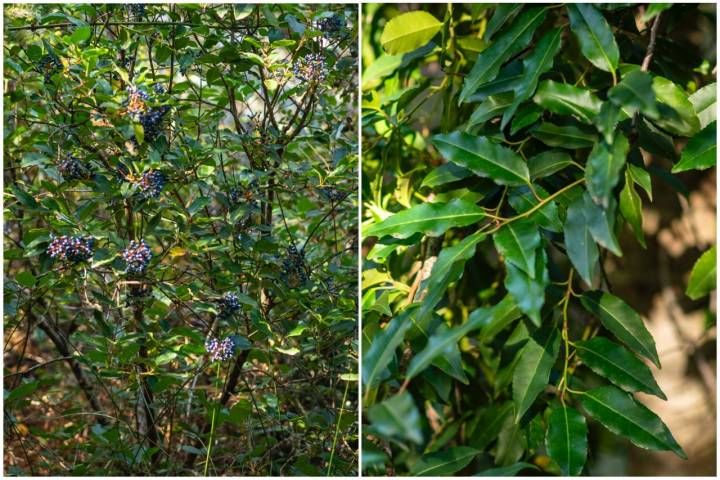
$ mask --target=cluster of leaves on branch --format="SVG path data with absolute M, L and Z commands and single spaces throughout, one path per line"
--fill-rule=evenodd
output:
M 511 3 L 439 5 L 401 14 L 397 6 L 367 5 L 363 15 L 363 195 L 365 244 L 362 299 L 363 471 L 374 474 L 448 475 L 455 474 L 511 475 L 539 470 L 547 474 L 577 475 L 589 472 L 595 454 L 587 431 L 599 425 L 640 447 L 687 456 L 663 421 L 633 395 L 638 391 L 665 398 L 648 364 L 661 368 L 655 342 L 639 314 L 610 287 L 603 265 L 608 256 L 622 256 L 618 233 L 629 228 L 644 248 L 643 203 L 652 200 L 652 182 L 662 181 L 683 188 L 675 172 L 714 167 L 716 150 L 714 69 L 689 46 L 677 43 L 672 34 L 686 19 L 704 15 L 697 5 L 577 4 L 529 5 Z M 690 277 L 688 292 L 697 298 L 714 289 L 714 247 Z
M 5 5 L 4 169 L 5 173 L 5 462 L 7 474 L 222 475 L 354 475 L 357 471 L 357 180 L 357 10 L 355 6 L 190 4 L 32 5 Z

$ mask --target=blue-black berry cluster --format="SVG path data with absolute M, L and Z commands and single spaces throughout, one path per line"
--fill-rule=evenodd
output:
M 166 93 L 166 89 L 165 88 L 162 84 L 158 83 L 154 83 L 156 84 L 153 84 L 153 91 L 158 95 L 162 95 Z
M 91 174 L 91 165 L 88 163 L 84 163 L 76 157 L 69 153 L 68 153 L 58 162 L 58 169 L 63 178 L 68 181 L 78 179 L 87 179 Z
M 141 19 L 143 18 L 145 14 L 145 10 L 146 6 L 143 4 L 128 4 L 127 7 L 132 17 L 136 19 Z
M 49 82 L 53 74 L 63 69 L 62 68 L 62 64 L 59 59 L 55 55 L 47 54 L 41 58 L 38 62 L 38 66 L 41 72 L 44 76 L 45 82 Z
M 149 109 L 148 104 L 150 97 L 144 90 L 133 86 L 128 86 L 126 89 L 128 93 L 128 98 L 122 103 L 126 108 L 128 116 L 134 120 L 139 120 L 144 113 Z
M 331 15 L 333 16 L 322 18 L 318 23 L 318 29 L 322 31 L 325 37 L 331 37 L 338 36 L 338 34 L 342 33 L 346 25 L 345 20 L 342 16 L 335 14 Z
M 230 189 L 229 196 L 230 202 L 234 205 L 238 205 L 244 202 L 249 206 L 254 207 L 258 207 L 258 202 L 256 197 L 256 193 L 257 181 L 252 181 L 246 190 L 240 187 L 234 187 Z
M 170 110 L 170 106 L 161 106 L 156 108 L 150 108 L 148 112 L 141 115 L 140 118 L 140 122 L 143 128 L 144 134 L 144 142 L 152 142 L 158 137 L 162 121 L 165 114 Z
M 228 336 L 222 340 L 212 337 L 205 342 L 205 349 L 210 355 L 211 361 L 224 361 L 234 357 L 236 346 L 234 340 Z
M 304 256 L 304 250 L 298 251 L 295 245 L 291 244 L 287 249 L 287 255 L 283 260 L 283 273 L 286 280 L 294 284 L 296 279 L 298 284 L 302 284 L 306 282 L 308 278 Z
M 154 198 L 158 198 L 164 186 L 165 179 L 162 172 L 158 170 L 152 170 L 142 174 L 140 178 L 136 183 L 142 196 L 146 199 Z
M 218 316 L 222 318 L 228 318 L 240 309 L 240 304 L 238 296 L 228 291 L 224 296 L 218 303 L 218 309 L 219 311 Z
M 327 73 L 327 69 L 324 58 L 319 54 L 308 54 L 304 57 L 301 57 L 296 60 L 293 66 L 293 74 L 299 79 L 304 82 L 322 82 L 326 77 Z
M 324 198 L 333 202 L 338 202 L 343 200 L 346 196 L 345 192 L 339 191 L 335 187 L 329 186 L 325 186 L 319 188 L 320 193 Z
M 51 242 L 46 252 L 53 258 L 61 261 L 67 264 L 75 264 L 86 261 L 92 258 L 93 252 L 94 239 L 91 237 L 65 236 L 55 237 L 51 235 Z
M 122 253 L 123 258 L 127 264 L 126 268 L 126 272 L 137 275 L 141 275 L 145 273 L 152 258 L 152 253 L 150 248 L 144 240 L 139 240 L 141 242 L 131 241 L 127 247 Z

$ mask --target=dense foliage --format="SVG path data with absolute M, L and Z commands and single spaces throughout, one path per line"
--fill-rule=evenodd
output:
M 6 474 L 87 475 L 354 475 L 357 471 L 357 154 L 357 6 L 196 4 L 5 5 L 4 81 L 5 261 L 4 309 L 5 353 L 4 451 Z
M 684 193 L 681 172 L 714 167 L 716 161 L 715 70 L 693 45 L 683 44 L 675 33 L 689 19 L 705 16 L 714 22 L 714 6 L 658 4 L 555 4 L 546 6 L 511 3 L 438 5 L 407 13 L 395 5 L 366 5 L 363 14 L 363 232 L 364 244 L 362 309 L 363 471 L 374 474 L 421 475 L 541 473 L 571 475 L 592 473 L 596 443 L 589 432 L 602 427 L 642 448 L 687 455 L 660 417 L 642 404 L 636 391 L 666 399 L 651 370 L 662 366 L 655 343 L 640 315 L 610 285 L 604 266 L 608 257 L 623 255 L 618 235 L 627 228 L 644 248 L 643 204 L 652 201 L 653 183 L 666 181 Z M 715 288 L 715 248 L 702 256 L 689 278 L 687 295 L 702 299 Z

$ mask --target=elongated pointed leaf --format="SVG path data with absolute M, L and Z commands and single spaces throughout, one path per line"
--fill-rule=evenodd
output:
M 469 445 L 480 450 L 484 450 L 493 441 L 497 438 L 506 420 L 512 416 L 513 410 L 513 403 L 508 401 L 502 404 L 493 404 L 484 409 L 480 415 L 477 425 L 470 438 Z
M 647 193 L 648 197 L 651 201 L 653 197 L 652 192 L 652 184 L 649 172 L 644 168 L 630 163 L 627 170 L 634 181 L 638 185 Z M 632 159 L 634 155 L 640 155 L 636 147 L 631 152 L 629 156 Z
M 649 367 L 628 350 L 622 346 L 602 337 L 596 337 L 586 341 L 579 341 L 575 343 L 577 353 L 581 361 L 596 373 L 606 378 L 624 390 L 630 392 L 643 392 L 655 395 L 666 401 L 668 399 L 657 384 Z
M 613 386 L 608 385 L 593 389 L 580 396 L 580 401 L 583 408 L 594 418 L 615 434 L 627 437 L 634 444 L 642 448 L 653 450 L 667 450 L 672 451 L 682 458 L 687 460 L 687 455 L 676 441 L 667 427 L 658 416 L 637 401 L 629 394 Z
M 552 410 L 548 420 L 548 428 L 545 441 L 548 454 L 559 464 L 563 476 L 577 476 L 582 472 L 587 456 L 587 427 L 585 419 L 578 411 L 572 408 L 562 406 Z
M 401 14 L 390 20 L 386 25 L 381 36 L 380 41 L 386 52 L 391 55 L 395 55 L 410 52 L 428 43 L 440 30 L 443 24 L 431 14 L 424 11 L 419 10 Z
M 535 325 L 539 326 L 541 322 L 541 317 L 540 313 L 545 299 L 545 289 L 549 283 L 549 276 L 546 265 L 547 261 L 547 257 L 544 249 L 539 248 L 535 256 L 535 271 L 534 277 L 530 277 L 528 274 L 511 263 L 506 263 L 506 268 L 507 272 L 504 283 L 507 290 L 513 297 L 519 308 L 532 320 Z
M 479 54 L 471 71 L 465 79 L 459 99 L 462 104 L 482 85 L 493 80 L 497 76 L 501 66 L 514 55 L 526 47 L 532 38 L 534 32 L 544 19 L 546 15 L 546 8 L 531 8 L 519 15 L 517 19 L 495 39 L 489 47 Z
M 486 83 L 481 86 L 467 99 L 467 103 L 479 102 L 485 100 L 487 97 L 501 93 L 514 91 L 517 85 L 522 79 L 522 65 L 519 60 L 515 60 L 502 67 L 495 79 Z
M 474 476 L 501 477 L 506 477 L 517 476 L 517 474 L 524 470 L 539 470 L 536 465 L 525 462 L 517 462 L 507 466 L 488 469 L 478 473 Z
M 489 343 L 496 335 L 522 316 L 522 312 L 513 299 L 512 295 L 508 294 L 496 305 L 491 310 L 491 319 L 482 329 L 480 333 L 480 341 L 483 343 Z M 471 315 L 471 319 L 475 312 L 475 310 Z
M 601 320 L 603 326 L 635 352 L 651 361 L 659 368 L 661 368 L 654 341 L 639 315 L 621 299 L 607 292 L 595 291 L 583 293 L 581 300 L 583 306 Z
M 620 172 L 625 164 L 629 147 L 628 139 L 619 131 L 615 136 L 614 141 L 612 145 L 608 145 L 604 142 L 598 142 L 593 149 L 588 157 L 585 174 L 588 192 L 591 194 L 594 202 L 606 208 L 609 204 L 612 192 L 619 179 Z
M 410 393 L 404 392 L 371 407 L 367 411 L 367 416 L 373 427 L 379 434 L 388 439 L 395 439 L 406 440 L 418 444 L 423 443 L 423 437 L 421 427 L 421 417 Z
M 557 150 L 549 150 L 536 155 L 528 159 L 528 166 L 532 180 L 549 176 L 573 164 L 572 158 L 567 153 Z
M 573 115 L 585 123 L 591 124 L 599 112 L 602 104 L 601 100 L 588 90 L 564 83 L 560 83 L 550 80 L 545 80 L 540 83 L 534 96 L 533 101 L 542 107 L 554 113 L 561 115 Z
M 484 137 L 476 136 L 461 132 L 454 132 L 450 134 L 440 134 L 432 137 L 432 142 L 438 149 L 444 158 L 472 171 L 478 176 L 490 178 L 501 185 L 520 185 L 529 183 L 529 172 L 525 163 L 520 156 L 510 149 L 495 143 Z
M 509 92 L 499 94 L 490 96 L 484 100 L 482 102 L 473 112 L 469 120 L 466 128 L 469 129 L 474 126 L 483 124 L 489 120 L 504 113 L 513 101 L 513 94 Z
M 520 11 L 524 5 L 522 4 L 513 4 L 507 3 L 505 4 L 497 4 L 493 14 L 489 21 L 485 30 L 484 37 L 485 40 L 490 40 L 493 35 L 506 23 L 514 18 Z
M 672 134 L 682 136 L 691 137 L 700 130 L 700 122 L 696 114 L 693 106 L 684 90 L 669 80 L 659 76 L 653 77 L 653 89 L 657 99 L 662 104 L 658 105 L 660 116 L 653 122 L 658 126 Z
M 598 268 L 599 252 L 588 226 L 584 211 L 584 200 L 580 197 L 568 207 L 564 229 L 565 242 L 567 254 L 574 267 L 580 276 L 588 285 L 592 285 Z
M 692 269 L 686 291 L 686 295 L 692 299 L 696 300 L 708 294 L 716 288 L 716 246 L 712 246 L 709 250 L 704 253 L 697 261 Z
M 515 406 L 515 417 L 518 421 L 530 407 L 538 396 L 547 386 L 551 370 L 559 353 L 560 339 L 558 329 L 551 325 L 547 325 L 530 336 L 529 340 L 523 348 L 513 374 L 513 399 Z
M 520 106 L 514 117 L 511 125 L 510 134 L 514 135 L 519 131 L 536 123 L 541 117 L 544 110 L 539 106 L 533 103 L 528 103 Z
M 603 102 L 601 109 L 594 122 L 598 130 L 607 144 L 612 144 L 616 133 L 618 123 L 621 119 L 621 108 L 611 102 Z
M 689 99 L 693 106 L 700 123 L 700 127 L 704 128 L 712 122 L 716 121 L 716 105 L 717 85 L 716 83 L 712 83 L 701 88 L 691 95 Z
M 414 476 L 436 476 L 440 477 L 453 475 L 467 466 L 481 451 L 468 447 L 461 446 L 459 447 L 453 447 L 441 452 L 434 452 L 424 455 L 417 460 L 410 470 L 410 474 Z
M 615 200 L 611 198 L 607 208 L 603 209 L 594 203 L 587 192 L 584 195 L 585 206 L 584 211 L 588 227 L 593 238 L 598 244 L 608 249 L 618 256 L 623 256 L 614 231 L 616 204 Z
M 362 379 L 365 388 L 374 388 L 382 378 L 384 372 L 395 354 L 395 351 L 403 340 L 406 332 L 412 323 L 409 317 L 410 311 L 406 310 L 399 315 L 392 319 L 386 328 L 376 335 L 371 345 L 367 350 L 363 352 Z
M 365 230 L 364 235 L 382 237 L 390 235 L 396 238 L 407 238 L 418 232 L 431 236 L 439 236 L 450 228 L 466 226 L 477 222 L 485 216 L 483 209 L 473 203 L 460 199 L 456 199 L 448 203 L 423 203 L 397 213 L 376 224 L 371 226 Z
M 536 89 L 540 76 L 552 67 L 554 58 L 561 46 L 561 37 L 563 30 L 562 28 L 557 28 L 544 35 L 537 43 L 533 52 L 523 60 L 523 77 L 515 91 L 514 97 L 510 106 L 504 111 L 500 129 L 504 129 L 516 111 L 520 104 L 530 98 Z
M 531 219 L 547 230 L 555 232 L 562 232 L 563 226 L 560 221 L 557 206 L 554 201 L 550 201 L 541 207 L 527 217 Z M 523 213 L 535 207 L 539 204 L 539 200 L 533 195 L 528 186 L 523 186 L 512 190 L 509 197 L 509 203 L 517 213 Z M 546 199 L 549 195 L 541 186 L 534 184 L 535 193 L 542 199 Z
M 610 27 L 603 15 L 590 4 L 566 4 L 571 27 L 579 42 L 583 54 L 595 67 L 608 72 L 613 72 L 617 69 L 620 57 L 619 50 Z
M 433 187 L 461 180 L 474 174 L 469 170 L 451 162 L 448 162 L 432 170 L 423 180 L 421 187 Z
M 631 226 L 638 241 L 644 249 L 646 247 L 644 233 L 642 226 L 643 219 L 642 210 L 642 201 L 635 188 L 634 181 L 628 167 L 625 174 L 625 184 L 620 194 L 620 200 L 619 205 L 621 213 Z
M 654 92 L 652 88 L 652 79 L 648 73 L 641 71 L 631 71 L 625 75 L 619 83 L 608 91 L 608 98 L 617 106 L 626 110 L 630 113 L 639 112 L 652 119 L 656 119 L 659 115 Z
M 716 165 L 717 154 L 716 135 L 716 122 L 713 121 L 690 139 L 684 148 L 681 155 L 680 162 L 673 166 L 672 173 L 677 173 L 693 169 L 696 170 L 704 170 Z
M 506 262 L 509 262 L 527 274 L 531 279 L 535 279 L 536 261 L 535 263 L 536 251 L 541 243 L 541 239 L 538 228 L 534 221 L 527 219 L 522 219 L 517 221 L 508 223 L 497 231 L 493 237 L 494 243 L 500 255 L 504 257 Z
M 546 121 L 539 125 L 530 132 L 532 136 L 545 144 L 549 146 L 570 149 L 574 149 L 592 147 L 597 141 L 597 134 L 588 128 L 583 129 L 578 125 L 572 125 L 560 126 Z

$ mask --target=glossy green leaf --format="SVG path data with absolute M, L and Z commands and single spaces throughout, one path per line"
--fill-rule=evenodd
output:
M 574 116 L 585 123 L 591 124 L 599 112 L 602 104 L 601 100 L 588 90 L 564 83 L 560 83 L 550 80 L 545 80 L 540 83 L 534 96 L 533 101 L 542 107 L 554 113 L 561 115 L 570 115 Z
M 17 273 L 15 277 L 16 282 L 23 287 L 27 288 L 31 288 L 35 285 L 36 281 L 36 277 L 30 272 L 26 271 L 22 271 Z
M 519 185 L 529 183 L 529 172 L 526 164 L 521 157 L 512 150 L 495 143 L 484 137 L 476 136 L 461 132 L 454 132 L 450 134 L 440 134 L 432 137 L 432 142 L 438 149 L 444 158 L 472 171 L 478 176 L 491 178 L 497 183 L 504 185 Z
M 522 426 L 511 417 L 506 420 L 498 436 L 498 440 L 495 455 L 495 464 L 501 466 L 508 466 L 515 463 L 523 457 L 527 444 Z
M 364 233 L 365 237 L 372 236 L 383 237 L 388 235 L 398 238 L 407 238 L 418 232 L 431 236 L 439 236 L 450 228 L 466 226 L 477 222 L 485 216 L 483 209 L 473 203 L 460 199 L 456 199 L 448 203 L 423 203 L 401 211 L 366 229 Z
M 564 228 L 559 218 L 557 205 L 554 201 L 550 201 L 533 212 L 528 218 L 532 219 L 541 227 L 553 232 L 560 232 Z M 524 186 L 513 189 L 509 196 L 509 203 L 517 213 L 524 213 L 535 207 L 539 204 L 539 200 L 533 195 L 528 186 Z M 550 195 L 538 185 L 534 185 L 535 192 L 541 199 L 545 199 Z
M 642 225 L 643 221 L 642 208 L 642 201 L 635 188 L 635 183 L 628 167 L 625 174 L 625 184 L 620 194 L 619 208 L 621 213 L 631 226 L 638 242 L 646 249 L 646 245 Z
M 642 117 L 637 123 L 638 133 L 638 145 L 644 150 L 652 154 L 666 158 L 673 161 L 677 158 L 673 139 Z
M 662 12 L 672 7 L 674 3 L 663 3 L 657 2 L 659 3 L 652 3 L 648 4 L 647 8 L 644 13 L 642 17 L 642 22 L 647 22 L 658 16 Z
M 586 309 L 600 319 L 603 326 L 635 352 L 651 361 L 660 369 L 660 363 L 654 340 L 648 331 L 639 315 L 621 299 L 609 293 L 600 291 L 590 291 L 582 294 L 581 301 Z
M 516 16 L 520 11 L 524 5 L 520 4 L 501 3 L 496 5 L 494 12 L 487 24 L 483 38 L 486 40 L 490 40 L 493 35 L 505 24 Z
M 594 418 L 615 434 L 627 437 L 634 444 L 639 447 L 652 450 L 667 450 L 672 451 L 682 458 L 687 460 L 687 455 L 677 443 L 667 427 L 658 416 L 637 401 L 629 394 L 613 386 L 608 385 L 589 390 L 579 397 L 583 408 Z
M 693 106 L 684 90 L 669 80 L 659 76 L 653 77 L 653 87 L 657 100 L 663 103 L 658 107 L 660 113 L 659 118 L 654 121 L 656 125 L 672 134 L 682 136 L 691 137 L 700 130 L 700 123 Z
M 588 285 L 592 285 L 599 265 L 599 252 L 591 233 L 584 212 L 585 202 L 581 197 L 571 204 L 568 209 L 564 226 L 564 235 L 567 254 L 574 267 L 580 276 Z
M 547 325 L 543 328 L 539 329 L 532 334 L 520 354 L 518 362 L 514 370 L 512 387 L 516 421 L 519 421 L 535 400 L 548 384 L 550 373 L 559 352 L 560 338 L 558 329 L 553 325 Z
M 601 208 L 593 202 L 587 191 L 584 195 L 584 213 L 588 228 L 595 242 L 611 251 L 617 256 L 623 256 L 614 232 L 616 203 L 615 199 L 611 199 L 606 209 Z
M 559 465 L 563 476 L 577 476 L 582 472 L 587 456 L 587 427 L 585 419 L 576 409 L 561 406 L 552 410 L 548 419 L 548 428 L 545 440 L 546 448 L 550 456 Z
M 511 295 L 507 294 L 502 300 L 491 309 L 491 320 L 481 329 L 479 338 L 482 343 L 489 343 L 499 333 L 506 328 L 516 320 L 522 317 L 522 312 Z M 471 320 L 476 311 L 482 311 L 478 315 L 485 313 L 483 308 L 477 308 L 470 316 Z
M 603 15 L 591 4 L 577 4 L 566 4 L 571 28 L 579 41 L 582 53 L 594 66 L 604 71 L 613 72 L 617 69 L 620 58 L 619 50 L 611 29 Z
M 465 79 L 459 99 L 460 103 L 467 101 L 482 85 L 493 80 L 497 76 L 501 66 L 514 55 L 523 49 L 529 44 L 535 30 L 542 22 L 546 15 L 546 8 L 531 8 L 520 14 L 510 27 L 504 30 L 484 51 L 479 54 L 471 71 Z
M 515 476 L 519 473 L 524 470 L 538 470 L 538 467 L 536 465 L 525 462 L 517 462 L 508 466 L 492 468 L 475 474 L 475 476 L 501 477 L 510 476 Z
M 573 161 L 569 154 L 558 150 L 549 150 L 536 155 L 528 159 L 528 167 L 530 172 L 530 176 L 533 180 L 549 176 L 573 164 Z
M 592 147 L 597 141 L 597 134 L 587 128 L 583 128 L 579 125 L 570 125 L 562 126 L 546 121 L 539 125 L 530 132 L 532 136 L 545 144 L 549 146 L 570 149 L 574 149 Z
M 619 131 L 615 136 L 613 144 L 609 145 L 604 142 L 598 142 L 589 155 L 586 166 L 585 174 L 587 189 L 591 195 L 594 202 L 606 208 L 609 204 L 612 192 L 619 179 L 620 173 L 625 164 L 629 147 L 628 139 Z
M 686 295 L 692 299 L 696 300 L 708 294 L 716 288 L 716 267 L 717 263 L 716 246 L 714 245 L 705 252 L 701 256 L 696 262 L 691 272 L 686 291 Z
M 544 110 L 539 106 L 533 103 L 528 103 L 521 106 L 515 114 L 511 125 L 510 134 L 514 135 L 519 131 L 536 123 L 542 116 Z
M 535 267 L 534 276 L 532 277 L 511 263 L 506 263 L 506 275 L 504 284 L 509 293 L 513 296 L 518 307 L 532 320 L 534 324 L 540 326 L 541 318 L 540 312 L 544 303 L 545 297 L 545 289 L 549 283 L 549 276 L 547 268 L 547 256 L 544 249 L 539 248 L 535 256 Z
M 691 170 L 704 170 L 716 165 L 717 152 L 716 137 L 717 139 L 716 126 L 716 122 L 713 121 L 689 140 L 687 144 L 683 149 L 679 163 L 675 164 L 672 169 L 672 173 L 676 173 Z
M 541 239 L 538 228 L 534 221 L 527 219 L 521 219 L 516 221 L 508 223 L 499 229 L 493 236 L 493 240 L 496 248 L 501 256 L 508 262 L 512 264 L 527 274 L 531 279 L 535 278 L 536 263 L 535 259 L 536 257 L 535 252 L 541 244 Z
M 652 200 L 652 185 L 651 178 L 649 172 L 642 167 L 631 164 L 631 163 L 627 165 L 628 171 L 630 175 L 636 184 L 643 188 L 647 194 L 649 199 Z M 632 158 L 634 153 L 632 150 L 629 157 Z M 637 152 L 637 149 L 634 150 Z
M 512 417 L 513 411 L 513 403 L 508 401 L 506 403 L 490 405 L 482 411 L 478 420 L 477 425 L 470 438 L 469 445 L 480 450 L 484 450 L 489 445 L 497 438 L 503 426 L 507 419 Z
M 481 125 L 491 119 L 502 114 L 506 111 L 509 106 L 513 103 L 513 94 L 509 92 L 508 92 L 490 96 L 483 100 L 473 112 L 469 120 L 466 128 L 468 129 L 477 125 Z
M 540 76 L 549 70 L 553 65 L 553 60 L 555 56 L 560 49 L 561 44 L 562 28 L 557 28 L 543 35 L 537 43 L 532 53 L 523 60 L 523 75 L 522 79 L 515 90 L 511 105 L 504 111 L 500 129 L 504 129 L 515 113 L 520 104 L 530 98 L 533 94 L 537 86 Z
M 513 92 L 517 85 L 522 79 L 522 65 L 519 60 L 515 60 L 502 67 L 499 73 L 495 79 L 482 85 L 467 99 L 467 103 L 478 102 L 483 100 L 492 95 L 507 92 Z
M 380 42 L 387 53 L 391 55 L 395 55 L 410 52 L 428 43 L 440 30 L 443 24 L 431 14 L 424 11 L 419 10 L 401 14 L 390 20 L 386 25 L 381 35 Z
M 386 438 L 391 438 L 409 441 L 416 444 L 422 444 L 423 438 L 420 413 L 412 397 L 408 392 L 403 392 L 371 407 L 367 411 L 367 416 L 372 424 L 373 429 Z
M 448 162 L 432 170 L 423 180 L 421 187 L 433 187 L 450 183 L 464 179 L 473 175 L 471 171 L 456 164 L 451 162 Z
M 402 341 L 406 332 L 412 323 L 409 317 L 411 311 L 405 310 L 390 321 L 386 328 L 377 334 L 369 348 L 363 351 L 362 366 L 362 381 L 366 388 L 374 388 L 382 379 L 388 365 L 395 355 L 395 351 Z
M 630 392 L 643 392 L 657 396 L 664 400 L 668 399 L 657 384 L 649 367 L 628 350 L 622 346 L 602 337 L 596 337 L 586 341 L 579 341 L 575 343 L 577 354 L 582 362 L 596 373 L 606 378 L 624 390 Z
M 689 100 L 692 104 L 700 123 L 700 127 L 704 128 L 712 122 L 716 121 L 716 106 L 717 84 L 713 83 L 700 88 L 689 97 Z
M 415 476 L 433 476 L 440 477 L 453 475 L 467 466 L 481 451 L 468 447 L 461 446 L 459 447 L 453 447 L 441 452 L 434 452 L 426 454 L 421 457 L 415 462 L 410 470 L 410 475 Z
M 608 91 L 608 98 L 616 105 L 631 113 L 639 112 L 650 118 L 656 119 L 659 115 L 654 92 L 652 88 L 653 83 L 652 78 L 648 73 L 641 71 L 631 71 L 625 75 L 619 83 Z
M 621 108 L 611 102 L 603 102 L 601 109 L 594 121 L 596 128 L 602 135 L 602 137 L 607 144 L 612 144 L 618 127 L 618 123 L 621 119 Z

